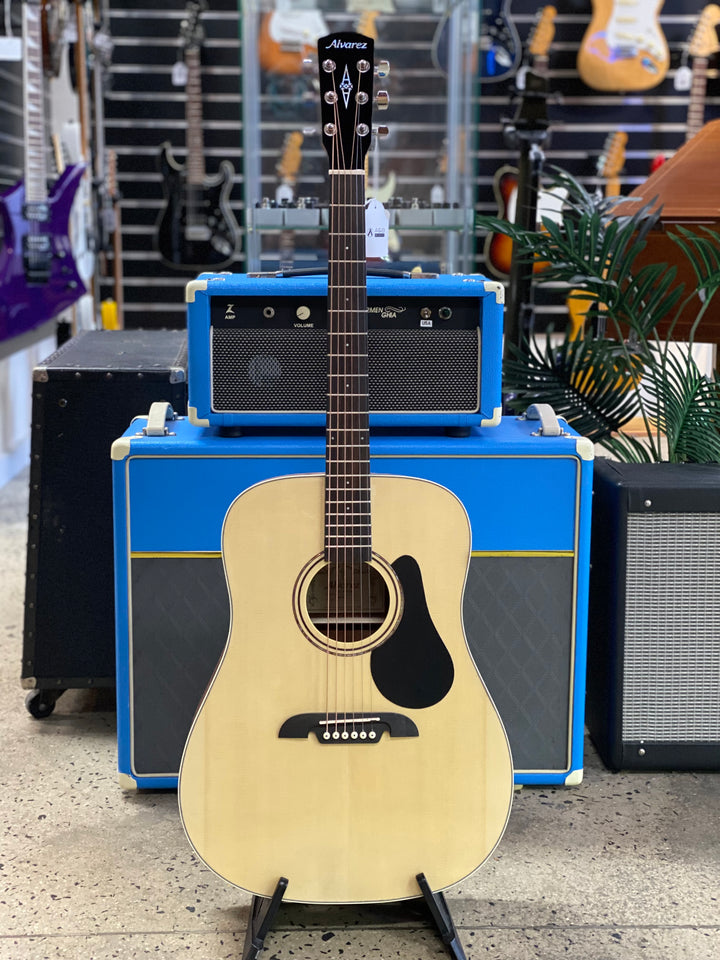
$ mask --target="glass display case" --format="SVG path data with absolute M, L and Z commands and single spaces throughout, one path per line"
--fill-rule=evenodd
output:
M 388 215 L 388 256 L 401 270 L 419 266 L 428 271 L 471 272 L 473 265 L 474 156 L 477 101 L 478 5 L 462 0 L 241 0 L 243 140 L 246 271 L 325 266 L 328 192 L 327 157 L 320 141 L 316 39 L 326 33 L 354 30 L 375 39 L 375 65 L 389 62 L 388 74 L 381 64 L 375 89 L 389 92 L 388 109 L 374 111 L 374 123 L 387 127 L 387 136 L 374 135 L 367 165 L 367 196 L 381 201 Z

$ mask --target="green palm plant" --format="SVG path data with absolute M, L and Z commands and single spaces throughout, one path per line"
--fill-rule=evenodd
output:
M 542 230 L 525 230 L 494 217 L 476 217 L 477 227 L 509 236 L 523 261 L 529 264 L 536 258 L 547 265 L 535 277 L 535 282 L 563 287 L 587 306 L 584 331 L 575 336 L 568 329 L 559 345 L 553 337 L 526 336 L 520 345 L 510 344 L 503 371 L 504 389 L 521 403 L 548 402 L 578 430 L 622 461 L 720 462 L 720 382 L 701 373 L 688 349 L 676 343 L 673 332 L 680 314 L 691 304 L 696 313 L 689 337 L 692 343 L 720 285 L 720 234 L 703 227 L 696 231 L 678 226 L 671 236 L 692 265 L 697 283 L 691 291 L 677 282 L 677 268 L 666 264 L 639 264 L 638 259 L 661 215 L 651 199 L 632 214 L 623 215 L 620 198 L 600 198 L 591 194 L 569 173 L 556 169 L 551 186 L 568 191 L 561 223 L 544 217 Z M 644 430 L 640 436 L 622 429 L 639 418 Z M 664 337 L 657 332 L 662 321 L 667 324 Z

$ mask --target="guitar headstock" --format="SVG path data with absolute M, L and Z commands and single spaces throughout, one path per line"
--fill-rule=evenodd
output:
M 299 131 L 292 131 L 286 135 L 283 147 L 283 152 L 276 166 L 276 171 L 281 181 L 290 184 L 295 184 L 297 176 L 302 160 L 302 146 L 304 138 L 303 134 Z
M 716 4 L 708 4 L 704 8 L 689 42 L 688 52 L 691 57 L 708 57 L 720 49 L 716 27 L 720 22 L 720 6 Z
M 318 67 L 321 108 L 321 133 L 323 145 L 329 157 L 331 170 L 362 170 L 371 139 L 374 67 L 373 69 L 374 45 L 372 38 L 351 32 L 341 32 L 318 38 Z
M 555 35 L 555 19 L 557 15 L 557 10 L 552 4 L 544 7 L 539 11 L 538 18 L 532 30 L 528 43 L 528 51 L 532 57 L 546 57 Z
M 617 177 L 625 164 L 625 150 L 628 138 L 628 134 L 624 131 L 618 131 L 608 135 L 603 148 L 603 152 L 598 159 L 597 168 L 598 175 L 608 179 Z
M 186 7 L 185 16 L 180 25 L 180 38 L 181 44 L 184 50 L 201 47 L 204 37 L 204 31 L 200 23 L 200 16 L 207 8 L 207 4 L 206 0 L 190 0 Z

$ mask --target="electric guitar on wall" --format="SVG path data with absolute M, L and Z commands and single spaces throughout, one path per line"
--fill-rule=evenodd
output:
M 444 888 L 470 874 L 494 849 L 507 822 L 512 795 L 512 764 L 504 729 L 468 651 L 462 623 L 462 594 L 470 553 L 470 530 L 464 507 L 446 488 L 420 479 L 370 474 L 369 442 L 364 158 L 371 138 L 373 44 L 371 39 L 348 31 L 318 40 L 322 140 L 330 160 L 331 195 L 328 270 L 328 400 L 325 473 L 268 479 L 244 491 L 229 508 L 223 527 L 223 555 L 233 614 L 227 646 L 192 726 L 181 763 L 178 798 L 183 825 L 196 852 L 219 876 L 261 897 L 272 897 L 285 877 L 289 901 L 327 903 L 391 901 L 421 896 L 417 876 L 423 870 L 432 891 Z
M 557 9 L 551 5 L 542 7 L 526 44 L 532 71 L 543 77 L 547 75 L 549 49 L 554 38 Z M 517 166 L 505 164 L 496 171 L 493 180 L 493 190 L 498 207 L 497 216 L 511 223 L 515 222 L 519 180 L 519 170 Z M 485 237 L 484 252 L 487 267 L 491 273 L 501 279 L 506 280 L 510 275 L 513 245 L 511 238 L 502 233 L 491 233 Z M 543 217 L 560 218 L 563 204 L 567 190 L 539 190 L 537 202 L 537 221 L 541 224 Z M 544 266 L 539 260 L 533 267 L 533 272 L 539 272 Z
M 590 87 L 597 90 L 620 92 L 651 89 L 661 83 L 667 73 L 670 61 L 668 45 L 657 16 L 665 0 L 592 0 L 593 15 L 578 52 L 577 66 L 581 79 Z
M 48 193 L 42 34 L 40 0 L 27 0 L 23 5 L 25 157 L 25 177 L 0 197 L 0 213 L 4 242 L 0 257 L 0 340 L 10 338 L 37 328 L 77 301 L 87 291 L 75 264 L 69 234 L 69 219 L 74 197 L 85 169 L 82 163 L 66 167 Z
M 200 51 L 203 35 L 199 22 L 200 15 L 206 6 L 205 0 L 191 0 L 187 7 L 186 18 L 182 23 L 180 34 L 184 49 L 184 61 L 187 72 L 186 93 L 186 162 L 184 167 L 175 161 L 170 143 L 163 144 L 159 164 L 163 179 L 165 203 L 156 228 L 156 245 L 164 263 L 172 268 L 200 270 L 229 266 L 235 257 L 239 232 L 229 201 L 234 171 L 232 164 L 226 160 L 221 163 L 219 173 L 213 178 L 206 177 L 203 132 Z
M 606 198 L 620 196 L 621 185 L 619 176 L 625 163 L 626 149 L 628 134 L 624 131 L 617 131 L 607 136 L 601 153 L 597 160 L 596 167 L 597 175 L 604 179 L 604 194 Z M 587 297 L 582 289 L 572 289 L 565 300 L 569 315 L 569 339 L 575 339 L 583 328 L 587 313 L 593 303 L 592 299 Z M 604 310 L 603 306 L 599 304 L 599 310 Z
M 692 75 L 687 114 L 686 140 L 689 140 L 697 134 L 704 124 L 708 63 L 709 57 L 720 49 L 716 27 L 720 22 L 720 6 L 716 4 L 709 4 L 703 10 L 689 42 L 688 53 L 692 58 Z
M 276 189 L 275 200 L 278 205 L 292 205 L 295 201 L 295 191 L 298 173 L 302 162 L 302 145 L 304 137 L 302 131 L 292 131 L 285 136 L 282 154 L 276 166 L 276 170 L 278 177 L 278 185 Z M 292 268 L 295 250 L 295 232 L 291 229 L 281 230 L 278 238 L 279 256 L 279 270 L 288 270 Z
M 479 78 L 482 83 L 491 83 L 509 79 L 516 71 L 520 63 L 522 55 L 522 47 L 516 27 L 510 16 L 510 8 L 511 0 L 487 0 L 481 4 L 482 21 L 479 45 L 480 49 Z

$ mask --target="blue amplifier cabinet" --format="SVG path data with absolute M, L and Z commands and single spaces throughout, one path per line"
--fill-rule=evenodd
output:
M 289 277 L 205 273 L 189 283 L 186 290 L 189 358 L 189 412 L 192 423 L 204 426 L 323 426 L 327 407 L 327 274 Z M 439 426 L 460 428 L 497 425 L 501 409 L 501 362 L 504 288 L 499 283 L 480 276 L 440 275 L 427 278 L 368 276 L 368 346 L 370 418 L 372 426 Z
M 582 778 L 592 445 L 563 424 L 562 436 L 542 436 L 537 422 L 505 417 L 494 430 L 473 430 L 469 438 L 448 438 L 441 429 L 411 436 L 388 430 L 372 435 L 371 452 L 373 472 L 416 476 L 438 482 L 453 491 L 466 506 L 472 527 L 472 552 L 465 591 L 464 618 L 468 644 L 508 731 L 518 784 L 578 784 Z M 167 423 L 167 435 L 145 435 L 146 421 L 140 417 L 112 447 L 116 570 L 117 698 L 120 775 L 124 787 L 173 787 L 191 720 L 224 648 L 229 626 L 229 603 L 221 556 L 221 530 L 225 514 L 235 496 L 256 482 L 286 474 L 323 472 L 324 438 L 320 431 L 260 435 L 255 430 L 233 439 L 180 418 Z M 418 524 L 433 522 L 432 518 L 418 516 Z

